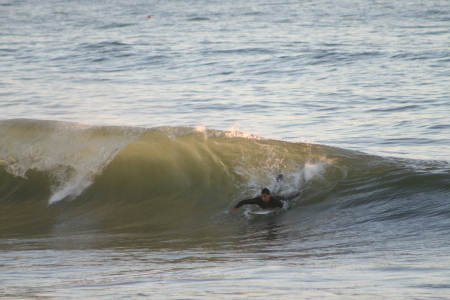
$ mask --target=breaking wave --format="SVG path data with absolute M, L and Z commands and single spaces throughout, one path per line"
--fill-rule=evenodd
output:
M 449 162 L 442 161 L 422 161 L 380 157 L 329 146 L 309 143 L 295 143 L 267 139 L 234 130 L 222 131 L 203 128 L 169 127 L 147 128 L 103 126 L 92 126 L 74 123 L 30 120 L 8 120 L 0 122 L 0 180 L 0 201 L 4 222 L 3 229 L 13 235 L 23 231 L 33 234 L 59 230 L 150 230 L 159 231 L 205 226 L 229 209 L 239 200 L 256 196 L 263 187 L 273 188 L 275 175 L 282 173 L 285 179 L 281 194 L 292 195 L 302 191 L 291 203 L 293 213 L 304 206 L 330 202 L 329 207 L 344 209 L 378 203 L 393 202 L 410 205 L 419 193 L 431 211 L 421 208 L 414 213 L 448 214 L 448 208 L 439 208 L 440 199 L 445 199 L 450 190 Z M 409 215 L 406 208 L 385 217 Z

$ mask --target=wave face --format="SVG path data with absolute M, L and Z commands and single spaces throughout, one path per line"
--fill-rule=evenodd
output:
M 26 120 L 0 121 L 0 174 L 1 230 L 6 235 L 54 234 L 85 231 L 100 232 L 142 232 L 158 234 L 173 232 L 184 234 L 215 225 L 228 226 L 240 222 L 242 214 L 230 214 L 224 213 L 239 200 L 256 196 L 263 187 L 274 188 L 274 179 L 277 174 L 284 173 L 285 181 L 280 194 L 293 195 L 302 190 L 301 194 L 292 200 L 289 215 L 294 216 L 312 207 L 325 211 L 334 211 L 345 217 L 345 212 L 357 210 L 362 217 L 368 209 L 372 217 L 361 219 L 350 217 L 342 223 L 413 219 L 417 222 L 423 218 L 449 216 L 448 196 L 450 192 L 450 164 L 444 161 L 422 161 L 380 157 L 319 144 L 295 143 L 266 139 L 236 131 L 219 131 L 202 128 L 168 127 L 150 128 L 89 126 L 75 123 Z

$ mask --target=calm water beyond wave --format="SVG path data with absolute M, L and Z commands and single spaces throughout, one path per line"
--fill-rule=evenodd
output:
M 450 292 L 450 2 L 446 0 L 238 1 L 169 1 L 0 0 L 0 298 L 5 299 L 292 299 L 447 299 Z M 234 213 L 227 212 L 240 200 L 257 196 L 263 187 L 275 188 L 274 177 L 282 172 L 285 179 L 279 194 L 293 197 L 289 209 L 256 218 L 248 213 L 256 208 L 247 205 Z

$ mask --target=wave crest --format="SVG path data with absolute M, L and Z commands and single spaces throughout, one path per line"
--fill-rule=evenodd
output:
M 66 211 L 72 221 L 57 230 L 76 230 L 78 224 L 80 228 L 89 228 L 86 224 L 123 229 L 132 227 L 158 230 L 163 227 L 189 228 L 213 219 L 236 204 L 238 200 L 254 197 L 265 187 L 274 188 L 276 174 L 284 174 L 284 184 L 280 194 L 287 196 L 303 192 L 291 201 L 292 213 L 300 213 L 305 205 L 321 203 L 321 209 L 343 209 L 354 208 L 371 203 L 371 208 L 387 201 L 407 201 L 425 191 L 433 194 L 436 199 L 449 192 L 450 166 L 445 162 L 406 160 L 373 156 L 358 152 L 318 144 L 296 143 L 265 139 L 233 130 L 222 131 L 203 128 L 170 127 L 148 128 L 92 126 L 63 122 L 20 120 L 0 121 L 0 162 L 4 167 L 0 172 L 0 204 L 5 207 L 31 205 L 24 223 L 31 219 L 40 219 L 54 209 Z M 396 204 L 401 208 L 409 205 Z

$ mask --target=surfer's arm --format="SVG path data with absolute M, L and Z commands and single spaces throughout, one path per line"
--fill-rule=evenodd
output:
M 238 208 L 239 209 L 242 206 L 248 204 L 257 204 L 257 198 L 252 198 L 254 199 L 248 199 L 240 201 L 235 207 L 230 210 L 230 212 L 236 212 Z

